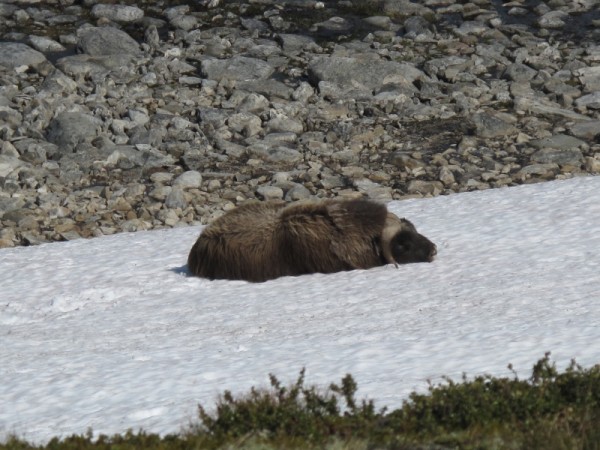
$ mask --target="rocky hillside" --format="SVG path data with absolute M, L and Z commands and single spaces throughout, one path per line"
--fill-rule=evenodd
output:
M 131 231 L 205 223 L 249 198 L 294 200 L 317 197 L 364 195 L 381 201 L 514 185 L 600 172 L 600 0 L 497 1 L 403 0 L 255 0 L 133 1 L 98 3 L 94 0 L 0 0 L 0 248 Z

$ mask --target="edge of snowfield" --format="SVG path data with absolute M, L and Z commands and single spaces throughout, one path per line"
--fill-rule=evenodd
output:
M 561 369 L 573 358 L 586 367 L 600 362 L 600 254 L 600 177 L 584 177 L 561 181 L 390 203 L 389 210 L 414 222 L 418 230 L 438 244 L 438 258 L 431 264 L 417 264 L 332 274 L 282 278 L 257 285 L 238 281 L 209 281 L 187 276 L 185 265 L 188 252 L 199 233 L 200 227 L 121 234 L 107 237 L 0 250 L 0 440 L 11 434 L 38 443 L 92 428 L 95 433 L 114 434 L 130 429 L 161 433 L 177 432 L 196 420 L 196 405 L 212 406 L 224 389 L 243 394 L 252 386 L 267 386 L 270 372 L 286 383 L 295 380 L 302 367 L 307 367 L 307 383 L 325 386 L 351 372 L 359 386 L 358 397 L 375 399 L 377 406 L 399 407 L 412 390 L 425 391 L 428 380 L 439 381 L 441 376 L 509 375 L 508 362 L 525 379 L 534 363 L 548 350 Z

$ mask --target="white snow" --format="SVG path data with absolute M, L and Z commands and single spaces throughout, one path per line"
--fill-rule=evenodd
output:
M 428 379 L 438 383 L 442 376 L 510 375 L 507 365 L 511 363 L 523 379 L 529 377 L 532 365 L 548 350 L 561 369 L 573 358 L 586 367 L 600 363 L 600 177 L 583 177 L 564 181 L 390 203 L 390 210 L 413 221 L 419 230 L 439 245 L 436 262 L 342 273 L 283 278 L 260 284 L 233 281 L 212 281 L 186 276 L 186 255 L 200 232 L 200 226 L 0 250 L 0 441 L 11 433 L 34 442 L 45 442 L 52 437 L 92 431 L 108 434 L 141 429 L 162 434 L 179 431 L 196 420 L 197 404 L 212 407 L 224 389 L 243 394 L 252 386 L 267 386 L 270 372 L 286 383 L 294 381 L 302 367 L 307 367 L 307 383 L 325 386 L 351 372 L 359 386 L 358 398 L 373 398 L 378 406 L 398 407 L 412 390 L 425 391 Z

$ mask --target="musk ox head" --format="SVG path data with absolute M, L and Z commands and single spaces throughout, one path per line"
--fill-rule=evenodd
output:
M 388 213 L 382 234 L 381 242 L 382 248 L 382 253 L 386 262 L 392 264 L 401 264 L 417 262 L 431 262 L 437 253 L 436 245 L 424 236 L 418 233 L 414 225 L 409 221 L 403 218 L 399 218 L 392 213 Z

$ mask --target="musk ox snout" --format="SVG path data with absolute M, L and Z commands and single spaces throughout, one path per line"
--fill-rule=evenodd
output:
M 315 273 L 328 273 L 358 269 L 366 269 L 387 264 L 400 264 L 432 261 L 436 253 L 436 246 L 424 236 L 419 234 L 412 223 L 388 212 L 386 206 L 372 201 L 359 199 L 299 202 L 287 205 L 282 202 L 253 202 L 245 204 L 227 213 L 205 228 L 192 248 L 188 257 L 188 268 L 192 274 L 209 279 L 239 279 L 258 282 L 285 276 Z

